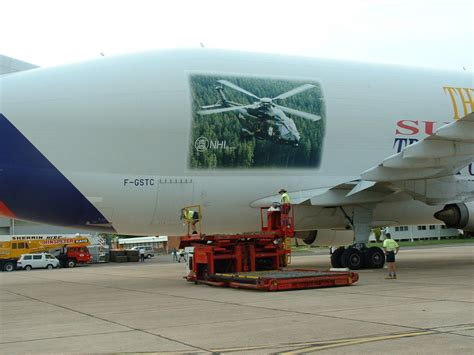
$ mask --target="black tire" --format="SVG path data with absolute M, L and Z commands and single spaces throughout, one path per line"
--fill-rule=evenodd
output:
M 52 264 L 48 264 L 46 267 L 46 269 L 51 270 L 54 268 Z
M 4 265 L 3 270 L 7 272 L 11 272 L 14 271 L 15 267 L 14 263 L 12 262 L 6 262 Z
M 343 268 L 344 267 L 346 267 L 352 270 L 356 270 L 360 269 L 364 267 L 364 257 L 363 253 L 359 250 L 353 247 L 348 247 L 343 253 L 341 259 Z
M 331 264 L 333 268 L 341 268 L 343 267 L 341 258 L 343 253 L 344 253 L 345 249 L 344 247 L 341 247 L 337 249 L 331 254 Z
M 149 253 L 147 256 L 147 259 L 151 259 L 152 257 L 151 253 L 150 255 Z
M 385 263 L 385 255 L 381 248 L 377 247 L 371 247 L 365 251 L 364 259 L 366 267 L 369 268 L 375 268 L 373 269 L 383 268 L 383 267 Z
M 29 265 L 26 265 L 24 268 L 24 270 L 29 271 L 33 270 L 31 269 L 33 268 Z
M 198 280 L 208 280 L 209 276 L 208 270 L 208 266 L 207 265 L 199 264 L 198 268 L 197 277 Z
M 68 268 L 72 268 L 76 266 L 76 260 L 74 259 L 68 259 L 67 262 L 67 266 Z

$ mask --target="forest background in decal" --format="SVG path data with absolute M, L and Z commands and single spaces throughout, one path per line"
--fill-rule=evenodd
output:
M 323 145 L 325 118 L 325 107 L 320 83 L 309 80 L 291 80 L 241 76 L 197 74 L 191 74 L 189 78 L 192 97 L 192 123 L 189 166 L 196 169 L 235 168 L 319 168 Z

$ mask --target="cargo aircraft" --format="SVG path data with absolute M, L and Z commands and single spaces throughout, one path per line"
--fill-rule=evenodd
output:
M 444 223 L 448 226 L 474 231 L 474 113 L 473 73 L 464 71 L 444 71 L 387 65 L 217 50 L 200 49 L 196 50 L 168 50 L 101 58 L 83 63 L 36 69 L 0 76 L 0 214 L 9 218 L 130 235 L 183 235 L 186 231 L 179 218 L 182 206 L 201 205 L 203 210 L 203 230 L 208 234 L 258 231 L 260 224 L 259 209 L 279 200 L 278 189 L 284 188 L 289 191 L 294 207 L 298 237 L 310 244 L 344 246 L 332 255 L 332 264 L 357 268 L 383 267 L 384 257 L 381 250 L 367 245 L 371 228 L 379 226 Z M 263 139 L 235 139 L 245 127 L 234 116 L 243 110 L 241 119 L 247 119 L 258 102 L 273 105 L 273 100 L 264 98 L 278 98 L 278 104 L 295 125 L 299 135 L 297 147 Z M 216 97 L 216 84 L 220 79 L 228 88 L 230 83 L 240 89 L 225 91 L 236 105 L 228 105 L 229 111 L 204 112 Z M 319 119 L 308 120 L 301 117 L 303 113 Z M 299 95 L 277 96 L 297 90 Z

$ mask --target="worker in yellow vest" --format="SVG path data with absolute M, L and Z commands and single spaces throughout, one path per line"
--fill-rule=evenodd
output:
M 187 224 L 191 225 L 192 229 L 192 234 L 197 234 L 196 225 L 200 220 L 199 212 L 186 208 L 182 208 L 182 217 L 185 221 Z
M 281 212 L 285 214 L 288 214 L 291 208 L 291 202 L 290 197 L 286 190 L 285 189 L 281 189 L 279 192 L 279 193 L 281 196 L 280 202 L 281 206 Z
M 282 189 L 278 192 L 281 196 L 280 202 L 281 220 L 281 225 L 285 227 L 285 228 L 289 228 L 290 226 L 290 222 L 289 215 L 288 217 L 291 207 L 291 202 L 290 197 L 286 190 Z
M 384 242 L 383 243 L 383 247 L 386 257 L 386 261 L 388 265 L 389 275 L 385 278 L 388 279 L 395 279 L 397 278 L 396 274 L 395 255 L 398 254 L 399 249 L 399 245 L 398 244 L 395 240 L 391 239 L 391 237 L 390 233 L 386 233 Z

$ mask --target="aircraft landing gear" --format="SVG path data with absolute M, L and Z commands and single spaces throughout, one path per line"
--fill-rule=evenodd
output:
M 357 270 L 366 268 L 370 269 L 375 268 L 383 268 L 385 261 L 385 255 L 381 248 L 377 247 L 372 247 L 368 248 L 364 246 L 361 250 L 354 246 L 347 247 L 349 248 L 340 247 L 333 252 L 331 256 L 331 263 L 332 267 L 337 268 L 346 267 L 353 270 Z
M 354 270 L 366 268 L 383 268 L 385 261 L 385 255 L 381 248 L 377 247 L 372 247 L 368 248 L 366 244 L 368 241 L 371 230 L 370 225 L 371 225 L 374 206 L 367 205 L 369 206 L 358 206 L 354 207 L 352 217 L 349 217 L 341 206 L 341 210 L 352 227 L 355 235 L 355 244 L 346 248 L 342 247 L 333 252 L 331 256 L 331 265 L 336 268 L 345 267 Z
M 341 256 L 341 263 L 343 267 L 348 267 L 349 269 L 356 270 L 361 269 L 364 265 L 364 261 L 363 252 L 358 249 L 354 247 L 350 247 L 346 249 L 345 250 Z
M 370 247 L 365 250 L 365 256 L 364 254 L 366 268 L 383 268 L 383 267 L 385 263 L 385 255 L 382 249 L 378 247 Z
M 345 247 L 341 247 L 332 252 L 331 257 L 331 264 L 333 268 L 341 268 L 343 267 L 342 262 L 342 255 L 345 251 Z

